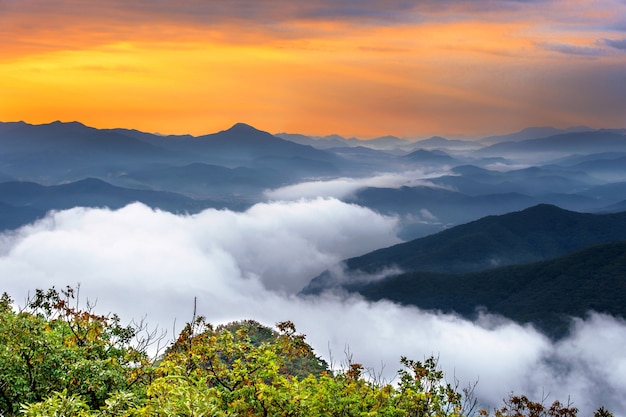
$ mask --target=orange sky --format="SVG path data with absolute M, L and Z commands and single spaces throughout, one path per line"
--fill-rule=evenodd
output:
M 151 132 L 203 134 L 218 131 L 240 121 L 270 132 L 294 132 L 317 135 L 334 134 L 367 138 L 389 134 L 400 136 L 475 136 L 509 132 L 536 125 L 611 127 L 626 127 L 626 3 L 618 0 L 581 1 L 577 0 L 428 0 L 420 1 L 328 0 L 306 3 L 299 0 L 189 0 L 182 2 L 163 0 L 0 0 L 0 121 L 24 120 L 30 123 L 77 120 L 94 127 L 129 127 Z

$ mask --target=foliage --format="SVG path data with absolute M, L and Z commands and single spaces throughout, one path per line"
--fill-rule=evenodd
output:
M 442 384 L 443 372 L 437 368 L 437 361 L 432 357 L 427 359 L 423 362 L 415 361 L 402 357 L 401 362 L 405 368 L 399 371 L 400 377 L 400 387 L 399 404 L 408 416 L 427 416 L 460 415 L 462 408 L 462 396 L 449 384 Z
M 120 327 L 119 318 L 100 316 L 68 306 L 76 294 L 69 288 L 60 293 L 55 290 L 39 291 L 22 311 L 14 311 L 11 300 L 5 295 L 0 300 L 0 371 L 3 377 L 0 383 L 0 415 L 88 417 L 243 416 L 315 416 L 456 417 L 476 415 L 490 416 L 487 410 L 476 411 L 471 388 L 459 391 L 458 386 L 446 382 L 435 357 L 417 361 L 402 357 L 397 384 L 384 383 L 349 358 L 343 369 L 333 370 L 316 355 L 290 321 L 278 323 L 275 330 L 249 320 L 215 327 L 196 315 L 156 364 L 148 360 L 146 348 L 153 335 L 134 344 L 138 330 L 137 326 Z M 501 409 L 494 410 L 494 417 L 575 417 L 577 409 L 556 402 L 547 408 L 524 397 L 511 396 Z M 609 412 L 600 408 L 593 417 L 612 417 Z
M 53 288 L 47 291 L 37 290 L 24 309 L 13 311 L 11 299 L 5 293 L 0 304 L 0 374 L 4 375 L 0 388 L 0 415 L 12 415 L 17 413 L 22 403 L 37 403 L 49 397 L 49 400 L 71 404 L 78 398 L 93 410 L 103 406 L 111 393 L 121 390 L 130 390 L 141 394 L 151 377 L 151 363 L 145 349 L 145 339 L 134 345 L 140 326 L 122 326 L 117 316 L 106 317 L 94 314 L 89 310 L 80 310 L 71 306 L 70 301 L 78 297 L 72 287 L 60 292 Z

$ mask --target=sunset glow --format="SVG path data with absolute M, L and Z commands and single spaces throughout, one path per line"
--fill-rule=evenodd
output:
M 77 120 L 95 127 L 126 127 L 155 132 L 202 134 L 217 131 L 241 121 L 271 132 L 295 132 L 317 135 L 336 133 L 346 136 L 373 137 L 378 135 L 425 136 L 433 134 L 475 136 L 514 131 L 530 125 L 626 127 L 626 26 L 626 5 L 619 1 L 572 1 L 420 2 L 418 8 L 399 1 L 381 3 L 352 1 L 305 3 L 278 0 L 263 2 L 187 1 L 182 7 L 169 2 L 103 0 L 99 2 L 27 0 L 0 2 L 0 120 L 36 123 Z

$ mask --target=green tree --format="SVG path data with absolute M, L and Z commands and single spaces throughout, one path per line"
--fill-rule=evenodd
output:
M 23 309 L 15 310 L 11 299 L 4 293 L 0 302 L 0 373 L 3 377 L 0 383 L 0 414 L 8 416 L 17 414 L 20 409 L 20 404 L 41 402 L 49 397 L 53 400 L 79 398 L 91 409 L 100 409 L 113 392 L 129 390 L 141 393 L 151 376 L 151 363 L 145 350 L 138 349 L 132 344 L 137 332 L 137 326 L 121 326 L 118 316 L 107 317 L 94 314 L 89 309 L 81 310 L 69 304 L 77 295 L 70 287 L 61 292 L 53 288 L 46 291 L 38 290 Z
M 349 356 L 343 369 L 331 369 L 320 359 L 291 322 L 277 323 L 275 330 L 250 320 L 213 327 L 202 317 L 194 317 L 157 363 L 150 362 L 145 349 L 152 336 L 136 344 L 138 326 L 121 326 L 116 316 L 107 317 L 94 314 L 89 307 L 84 311 L 70 305 L 77 297 L 71 288 L 61 291 L 38 291 L 22 310 L 15 310 L 11 299 L 5 293 L 0 301 L 0 415 L 87 417 L 159 417 L 164 416 L 199 417 L 211 416 L 308 417 L 336 416 L 349 417 L 469 417 L 474 415 L 500 417 L 576 417 L 578 409 L 557 401 L 547 407 L 524 396 L 511 395 L 500 409 L 474 411 L 473 386 L 463 390 L 447 382 L 434 356 L 417 362 L 402 356 L 396 385 L 383 382 Z M 613 417 L 603 407 L 593 417 Z

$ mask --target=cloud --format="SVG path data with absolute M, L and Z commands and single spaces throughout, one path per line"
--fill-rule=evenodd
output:
M 358 190 L 369 187 L 390 188 L 399 188 L 405 186 L 424 186 L 438 188 L 445 188 L 427 180 L 443 175 L 449 175 L 448 171 L 428 172 L 418 170 L 400 173 L 387 173 L 375 175 L 370 177 L 356 178 L 350 178 L 346 177 L 329 180 L 319 180 L 300 183 L 266 191 L 265 195 L 268 199 L 275 200 L 296 200 L 302 198 L 313 198 L 317 196 L 331 197 L 341 199 L 352 196 Z
M 173 274 L 189 276 L 192 281 L 199 279 L 198 272 L 206 268 L 208 276 L 231 275 L 235 272 L 246 279 L 259 280 L 267 289 L 297 292 L 313 277 L 340 260 L 399 242 L 395 235 L 396 219 L 379 215 L 367 209 L 335 200 L 318 198 L 314 200 L 286 203 L 258 204 L 243 213 L 227 211 L 210 210 L 188 217 L 179 217 L 166 212 L 154 211 L 140 204 L 130 205 L 119 211 L 97 210 L 78 208 L 53 214 L 43 221 L 22 230 L 14 239 L 11 254 L 36 260 L 38 273 L 63 269 L 63 265 L 71 265 L 70 281 L 80 280 L 81 274 L 90 275 L 94 269 L 101 279 L 141 276 L 154 271 L 163 281 Z M 98 268 L 93 262 L 107 264 L 110 268 Z M 178 264 L 177 259 L 188 259 L 184 264 Z M 144 263 L 134 263 L 133 259 L 143 259 Z M 59 250 L 62 255 L 49 257 Z M 11 268 L 16 265 L 3 263 Z
M 549 51 L 557 52 L 569 55 L 588 56 L 592 57 L 604 55 L 606 54 L 606 50 L 603 48 L 591 46 L 583 45 L 578 45 L 566 42 L 554 41 L 538 42 L 537 44 L 538 46 Z
M 225 2 L 218 0 L 189 0 L 183 3 L 164 1 L 156 2 L 152 0 L 104 0 L 96 3 L 68 1 L 26 0 L 17 4 L 5 3 L 3 8 L 8 11 L 37 11 L 41 13 L 61 13 L 70 11 L 72 16 L 100 16 L 124 20 L 138 19 L 138 22 L 161 17 L 175 20 L 202 21 L 208 24 L 231 21 L 251 21 L 261 24 L 265 24 L 297 20 L 332 20 L 336 19 L 347 20 L 374 20 L 401 19 L 414 8 L 414 2 L 399 0 L 386 1 L 384 5 L 373 0 L 349 1 L 332 1 L 328 0 L 315 2 L 306 1 L 270 0 L 260 2 L 252 0 L 237 0 Z
M 622 50 L 626 50 L 626 39 L 620 39 L 616 40 L 608 39 L 604 39 L 600 42 L 607 46 L 617 49 Z
M 198 312 L 214 323 L 251 318 L 270 325 L 281 320 L 293 320 L 320 355 L 340 362 L 347 347 L 355 360 L 379 371 L 384 363 L 384 375 L 390 379 L 398 368 L 401 354 L 419 360 L 434 353 L 450 378 L 454 375 L 464 384 L 479 380 L 477 393 L 483 403 L 495 406 L 512 391 L 539 399 L 547 392 L 550 400 L 567 401 L 568 394 L 585 416 L 602 404 L 618 415 L 625 412 L 626 367 L 626 324 L 621 320 L 595 314 L 584 320 L 576 320 L 573 335 L 555 344 L 534 330 L 485 313 L 475 322 L 386 302 L 369 303 L 357 297 L 327 294 L 322 297 L 300 298 L 293 294 L 310 276 L 341 259 L 398 241 L 394 234 L 396 220 L 330 198 L 313 200 L 260 204 L 243 213 L 209 210 L 193 216 L 179 216 L 133 204 L 119 210 L 77 208 L 53 213 L 37 223 L 0 237 L 0 275 L 3 289 L 20 302 L 35 288 L 81 284 L 81 299 L 97 300 L 98 313 L 117 312 L 126 320 L 147 316 L 147 321 L 170 331 L 175 325 L 179 331 L 192 314 L 194 296 L 198 301 Z
M 528 168 L 532 165 L 524 164 L 515 164 L 499 162 L 495 162 L 490 164 L 486 164 L 484 167 L 485 169 L 494 171 L 503 172 Z

